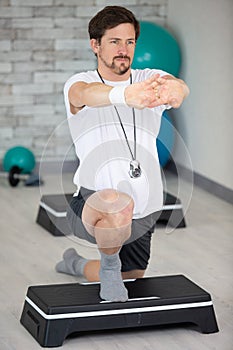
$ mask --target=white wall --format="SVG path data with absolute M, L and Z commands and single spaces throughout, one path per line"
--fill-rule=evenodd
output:
M 168 10 L 167 27 L 174 34 L 181 46 L 183 62 L 180 76 L 188 83 L 191 93 L 189 97 L 181 108 L 174 113 L 176 127 L 183 138 L 190 153 L 194 171 L 226 187 L 233 189 L 233 72 L 233 0 L 168 0 Z M 175 161 L 183 166 L 188 166 L 182 148 L 177 146 L 174 156 Z

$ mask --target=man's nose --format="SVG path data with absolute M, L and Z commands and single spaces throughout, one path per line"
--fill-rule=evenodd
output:
M 122 44 L 119 45 L 118 52 L 123 55 L 126 55 L 128 51 L 127 44 L 122 43 Z

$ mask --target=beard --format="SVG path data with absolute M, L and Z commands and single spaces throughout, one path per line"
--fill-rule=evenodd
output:
M 99 57 L 99 59 L 103 62 L 105 66 L 111 69 L 115 73 L 119 75 L 124 75 L 130 68 L 130 57 L 122 55 L 123 56 L 115 56 L 112 61 L 113 62 L 109 63 L 106 61 L 105 61 L 100 52 Z M 118 59 L 122 59 L 123 58 L 128 60 L 128 65 L 127 62 L 123 62 L 119 65 L 116 64 L 116 60 Z

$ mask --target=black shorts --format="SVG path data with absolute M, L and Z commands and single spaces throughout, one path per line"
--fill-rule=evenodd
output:
M 151 236 L 154 231 L 156 222 L 158 219 L 161 212 L 155 212 L 143 218 L 137 219 L 132 219 L 131 236 L 125 243 L 122 247 L 120 253 L 120 257 L 122 265 L 122 272 L 125 272 L 137 269 L 142 270 L 146 269 L 149 261 L 150 255 Z M 95 238 L 88 233 L 81 220 L 82 212 L 85 202 L 89 196 L 96 192 L 85 188 L 81 188 L 78 195 L 73 197 L 69 204 L 67 211 L 67 216 L 68 222 L 74 235 L 91 243 L 96 244 Z

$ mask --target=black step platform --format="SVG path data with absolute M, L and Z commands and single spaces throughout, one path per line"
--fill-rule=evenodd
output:
M 66 220 L 66 212 L 68 204 L 72 198 L 73 194 L 52 194 L 50 195 L 43 195 L 40 200 L 38 212 L 36 222 L 44 228 L 54 236 L 60 236 L 72 234 Z M 158 223 L 167 224 L 172 227 L 177 228 L 181 228 L 186 226 L 181 201 L 173 195 L 168 193 L 164 193 L 164 203 L 161 214 L 158 220 Z
M 68 335 L 79 332 L 115 329 L 186 323 L 193 323 L 197 325 L 202 333 L 211 333 L 218 332 L 218 328 L 211 297 L 207 292 L 182 275 L 174 275 L 139 279 L 132 281 L 124 281 L 129 293 L 129 300 L 125 302 L 107 302 L 100 299 L 99 294 L 99 284 L 80 284 L 76 283 L 34 286 L 29 287 L 27 293 L 20 322 L 43 347 L 56 347 L 61 346 Z

